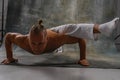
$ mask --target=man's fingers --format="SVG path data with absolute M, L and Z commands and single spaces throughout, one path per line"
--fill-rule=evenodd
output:
M 81 60 L 76 63 L 79 64 L 83 66 L 89 66 L 90 65 L 88 61 L 85 59 Z
M 5 60 L 0 63 L 4 64 L 8 64 L 8 61 Z
M 8 60 L 10 59 L 6 59 L 2 61 L 1 64 L 8 64 L 16 62 L 18 62 L 18 59 Z
M 4 60 L 0 63 L 4 63 L 6 61 Z

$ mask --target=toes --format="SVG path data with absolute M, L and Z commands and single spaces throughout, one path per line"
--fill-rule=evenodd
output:
M 115 21 L 115 24 L 117 24 L 120 20 L 118 17 Z
M 117 18 L 114 19 L 112 20 L 116 22 L 120 20 L 119 17 L 115 17 Z

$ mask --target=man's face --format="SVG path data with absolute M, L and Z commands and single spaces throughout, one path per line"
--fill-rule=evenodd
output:
M 47 36 L 45 31 L 41 31 L 43 32 L 39 32 L 39 34 L 36 34 L 32 32 L 30 32 L 29 41 L 30 46 L 33 52 L 33 53 L 38 54 L 42 53 L 45 49 L 47 42 Z

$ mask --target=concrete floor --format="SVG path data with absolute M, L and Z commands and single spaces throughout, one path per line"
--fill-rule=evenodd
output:
M 43 63 L 37 64 L 33 64 L 32 59 L 31 57 L 29 60 L 24 60 L 26 61 L 19 60 L 19 63 L 8 65 L 4 65 L 0 64 L 0 80 L 119 80 L 120 78 L 120 69 L 109 69 L 95 68 L 81 67 L 80 65 L 76 65 L 72 63 L 70 64 L 66 63 L 68 64 L 50 64 L 52 63 L 48 64 L 49 63 L 45 64 L 41 64 Z M 34 57 L 33 59 L 35 59 Z
M 55 67 L 42 67 L 38 66 L 37 67 L 29 66 L 18 66 L 4 65 L 0 65 L 0 80 L 119 80 L 120 78 L 120 70 L 118 69 L 105 69 L 89 68 L 71 68 Z
M 4 65 L 0 64 L 0 80 L 119 80 L 120 78 L 120 62 L 118 65 L 118 63 L 115 59 L 115 62 L 113 58 L 106 59 L 110 61 L 109 62 L 105 61 L 105 57 L 99 55 L 99 57 L 91 55 L 90 54 L 88 58 L 91 64 L 89 67 L 84 67 L 80 65 L 73 63 L 79 59 L 78 55 L 77 57 L 74 55 L 70 54 L 67 55 L 67 52 L 66 55 L 62 54 L 46 54 L 38 56 L 36 56 L 32 55 L 25 51 L 18 48 L 14 50 L 14 56 L 18 58 L 19 60 L 19 62 L 18 63 L 14 63 L 9 65 Z M 0 48 L 0 61 L 2 61 L 5 57 L 5 51 L 2 46 L 2 48 Z M 74 57 L 74 58 L 71 58 L 71 55 Z M 113 68 L 115 69 L 110 69 Z M 91 57 L 92 56 L 94 57 Z M 113 62 L 110 62 L 111 61 Z

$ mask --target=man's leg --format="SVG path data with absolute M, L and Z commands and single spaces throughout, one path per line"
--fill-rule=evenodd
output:
M 78 64 L 80 64 L 84 66 L 89 66 L 89 63 L 86 59 L 86 41 L 83 39 L 79 39 L 79 43 L 80 53 L 80 61 L 79 59 Z

